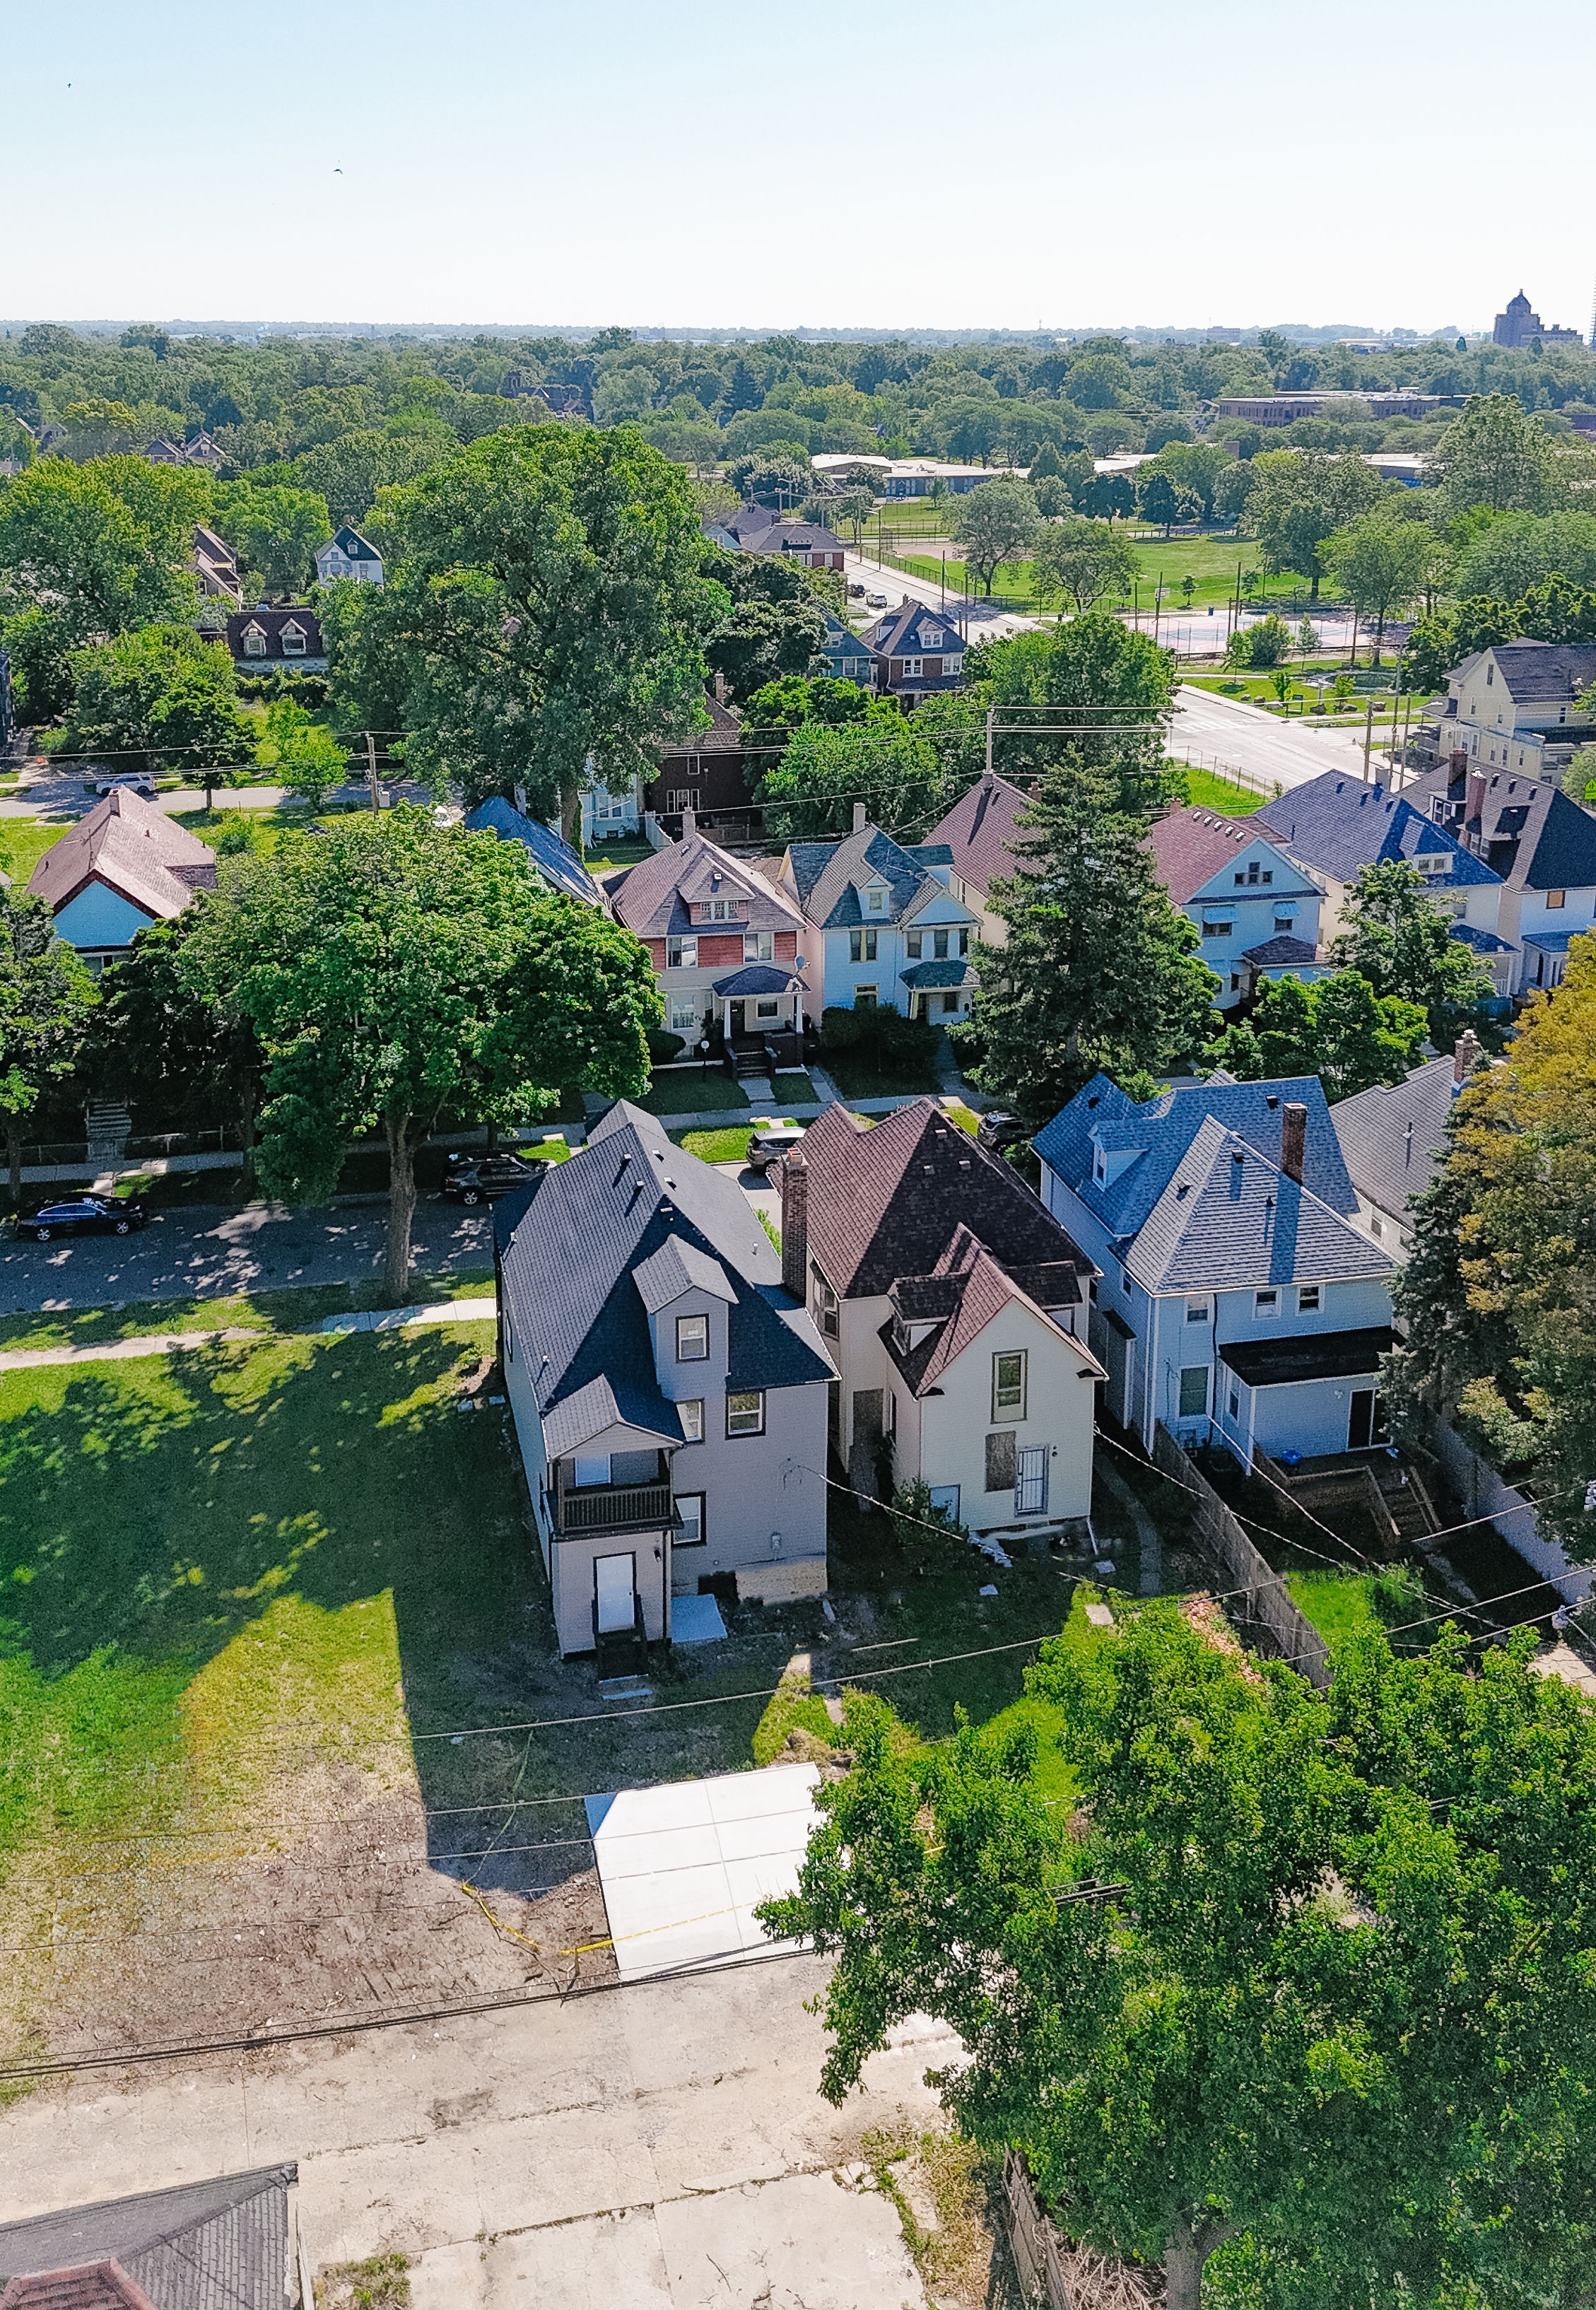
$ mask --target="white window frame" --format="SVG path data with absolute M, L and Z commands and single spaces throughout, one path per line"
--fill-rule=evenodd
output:
M 755 998 L 755 1021 L 777 1022 L 781 1014 L 780 998 L 773 996 Z
M 675 1322 L 675 1359 L 678 1364 L 709 1360 L 709 1318 L 707 1313 L 679 1315 Z M 701 1348 L 690 1343 L 699 1340 L 703 1341 Z
M 958 1522 L 959 1516 L 960 1486 L 955 1485 L 929 1487 L 931 1504 L 933 1511 L 943 1510 L 952 1522 Z
M 745 963 L 760 962 L 772 962 L 774 959 L 774 932 L 768 930 L 745 930 L 743 934 L 743 960 Z
M 1323 1311 L 1323 1288 L 1319 1283 L 1297 1286 L 1297 1299 L 1298 1315 Z
M 1266 1288 L 1254 1290 L 1254 1321 L 1266 1321 L 1278 1320 L 1280 1314 L 1280 1293 L 1278 1288 Z
M 307 655 L 307 638 L 303 630 L 294 625 L 288 625 L 280 631 L 280 644 L 283 656 L 302 656 Z
M 684 1520 L 672 1541 L 676 1550 L 707 1546 L 707 1495 L 702 1492 L 672 1495 L 678 1515 Z M 690 1504 L 696 1503 L 696 1515 L 690 1521 L 687 1513 Z M 696 1537 L 686 1537 L 687 1533 L 696 1528 Z
M 872 982 L 855 986 L 854 1005 L 855 1009 L 874 1007 L 879 1002 L 879 984 Z
M 727 1439 L 764 1435 L 766 1420 L 766 1395 L 763 1390 L 728 1391 L 725 1400 L 725 1429 Z
M 1210 1306 L 1208 1298 L 1186 1298 L 1184 1311 L 1184 1320 L 1187 1324 L 1205 1324 L 1210 1320 Z
M 698 968 L 698 943 L 697 936 L 667 937 L 666 945 L 666 968 Z
M 992 1419 L 994 1426 L 1023 1423 L 1026 1420 L 1028 1388 L 1028 1351 L 1024 1350 L 1005 1350 L 993 1352 L 992 1374 Z M 1018 1378 L 1004 1376 L 1003 1366 L 1018 1363 Z
M 677 1399 L 676 1408 L 683 1432 L 684 1446 L 700 1443 L 704 1440 L 705 1400 L 701 1399 Z
M 679 995 L 672 998 L 670 1021 L 672 1032 L 695 1037 L 702 1021 L 698 999 L 690 995 L 683 996 Z
M 887 893 L 884 888 L 876 886 L 868 889 L 865 893 L 865 912 L 877 915 L 885 915 Z
M 267 638 L 264 631 L 256 627 L 246 630 L 243 637 L 244 655 L 247 657 L 265 657 L 267 650 Z
M 1181 1420 L 1207 1418 L 1209 1413 L 1211 1366 L 1204 1365 L 1194 1367 L 1180 1367 L 1177 1375 L 1176 1402 L 1176 1417 Z M 1188 1379 L 1199 1376 L 1201 1381 L 1201 1402 L 1195 1406 L 1189 1406 L 1186 1402 Z

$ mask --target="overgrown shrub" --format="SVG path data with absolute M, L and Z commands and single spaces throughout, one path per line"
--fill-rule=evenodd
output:
M 675 1059 L 685 1047 L 685 1038 L 659 1028 L 650 1028 L 646 1032 L 650 1062 L 656 1065 L 666 1064 Z
M 1272 613 L 1250 626 L 1238 628 L 1227 650 L 1227 662 L 1234 666 L 1264 671 L 1283 664 L 1291 653 L 1295 643 L 1291 630 L 1282 619 Z
M 823 1698 L 811 1690 L 808 1672 L 784 1673 L 753 1733 L 751 1747 L 755 1764 L 760 1767 L 774 1762 L 786 1746 L 790 1732 L 800 1730 L 828 1747 L 836 1746 L 840 1728 L 833 1724 Z
M 895 1540 L 906 1550 L 924 1546 L 927 1538 L 940 1533 L 963 1541 L 968 1541 L 968 1528 L 942 1507 L 933 1504 L 930 1488 L 922 1479 L 898 1487 L 892 1496 L 890 1513 Z
M 856 1051 L 884 1062 L 906 1064 L 930 1063 L 936 1048 L 936 1029 L 928 1020 L 909 1018 L 895 1010 L 876 1004 L 860 1009 L 828 1007 L 822 1014 L 822 1048 L 840 1055 Z

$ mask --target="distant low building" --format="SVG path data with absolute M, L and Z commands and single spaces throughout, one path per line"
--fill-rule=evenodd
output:
M 501 397 L 538 400 L 556 416 L 591 419 L 593 413 L 590 390 L 585 386 L 545 384 L 530 378 L 520 369 L 513 369 L 507 372 L 501 389 Z
M 1496 345 L 1510 349 L 1524 349 L 1538 342 L 1543 345 L 1581 346 L 1583 342 L 1580 331 L 1544 324 L 1522 289 L 1508 303 L 1505 310 L 1496 315 L 1491 339 Z
M 875 664 L 863 637 L 831 611 L 825 611 L 826 634 L 822 647 L 827 676 L 848 680 L 864 687 L 871 685 Z
M 806 567 L 843 569 L 846 550 L 841 539 L 821 525 L 788 517 L 759 504 L 745 504 L 724 521 L 711 525 L 710 536 L 731 550 L 758 554 L 796 558 Z
M 644 786 L 645 806 L 657 816 L 678 818 L 690 812 L 700 823 L 748 812 L 750 800 L 742 721 L 737 713 L 717 696 L 705 695 L 704 705 L 709 726 L 681 739 L 660 743 L 658 774 Z M 747 836 L 746 815 L 737 819 L 734 838 Z M 756 778 L 763 760 L 753 765 Z
M 1372 416 L 1383 419 L 1424 416 L 1438 409 L 1462 406 L 1462 396 L 1423 394 L 1408 388 L 1316 391 L 1219 397 L 1213 405 L 1216 416 L 1234 417 L 1263 428 L 1285 426 L 1297 420 L 1324 414 L 1326 404 L 1356 401 L 1366 406 Z
M 1554 987 L 1561 982 L 1572 939 L 1596 929 L 1596 818 L 1548 782 L 1484 767 L 1477 760 L 1456 757 L 1404 791 L 1416 810 L 1427 812 L 1464 851 L 1477 873 L 1496 878 L 1496 907 L 1493 925 L 1514 968 L 1506 986 L 1514 994 Z
M 160 437 L 151 442 L 143 454 L 150 462 L 179 465 L 201 466 L 212 471 L 219 470 L 227 461 L 225 453 L 208 432 L 203 430 L 191 439 L 179 443 Z
M 353 527 L 344 524 L 316 553 L 315 560 L 318 580 L 325 583 L 340 578 L 380 586 L 384 582 L 383 559 L 376 547 Z
M 1596 716 L 1579 702 L 1596 681 L 1596 645 L 1514 640 L 1476 653 L 1450 672 L 1436 723 L 1421 727 L 1420 751 L 1448 763 L 1460 751 L 1479 766 L 1557 781 L 1577 747 L 1596 738 Z
M 329 665 L 319 619 L 313 612 L 299 606 L 272 608 L 263 604 L 253 609 L 235 612 L 225 619 L 227 646 L 238 671 L 245 673 L 282 669 L 325 674 Z
M 216 854 L 168 815 L 126 786 L 117 786 L 40 855 L 29 881 L 29 893 L 49 908 L 56 934 L 75 948 L 95 974 L 127 951 L 138 933 L 156 922 L 175 919 L 188 904 L 195 889 L 216 886 Z

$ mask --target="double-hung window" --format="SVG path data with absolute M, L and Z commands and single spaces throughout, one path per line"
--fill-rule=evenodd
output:
M 668 968 L 697 968 L 698 960 L 698 942 L 695 936 L 667 938 L 666 946 L 666 965 Z
M 875 962 L 878 959 L 879 932 L 872 928 L 851 930 L 849 934 L 850 961 L 854 962 Z
M 696 1034 L 699 1024 L 699 1014 L 698 999 L 690 994 L 686 996 L 672 996 L 670 1005 L 670 1025 L 672 1032 L 690 1037 Z
M 679 1316 L 676 1320 L 676 1359 L 679 1363 L 707 1359 L 709 1352 L 708 1317 L 707 1314 Z
M 994 1421 L 1022 1421 L 1026 1416 L 1027 1382 L 1027 1350 L 1005 1350 L 995 1353 L 993 1358 L 993 1417 Z
M 704 1435 L 704 1399 L 677 1401 L 676 1408 L 682 1429 L 684 1441 L 690 1444 L 702 1441 Z
M 745 931 L 743 934 L 743 960 L 745 963 L 771 962 L 774 956 L 774 933 L 768 931 Z
M 762 1435 L 765 1428 L 765 1397 L 763 1390 L 728 1392 L 725 1401 L 726 1434 L 728 1437 Z
M 1254 1313 L 1256 1320 L 1272 1320 L 1279 1316 L 1280 1310 L 1280 1295 L 1278 1288 L 1257 1290 L 1254 1296 Z
M 707 1539 L 705 1519 L 706 1495 L 698 1493 L 675 1495 L 675 1507 L 680 1521 L 672 1543 L 675 1550 L 705 1546 Z

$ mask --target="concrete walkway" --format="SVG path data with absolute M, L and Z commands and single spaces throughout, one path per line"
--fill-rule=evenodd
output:
M 140 1335 L 114 1342 L 0 1353 L 0 1373 L 35 1368 L 119 1361 L 185 1351 L 221 1343 L 259 1342 L 282 1333 L 273 1327 L 231 1327 Z M 323 1333 L 386 1331 L 412 1326 L 496 1320 L 498 1305 L 493 1298 L 476 1298 L 327 1317 L 319 1327 Z

